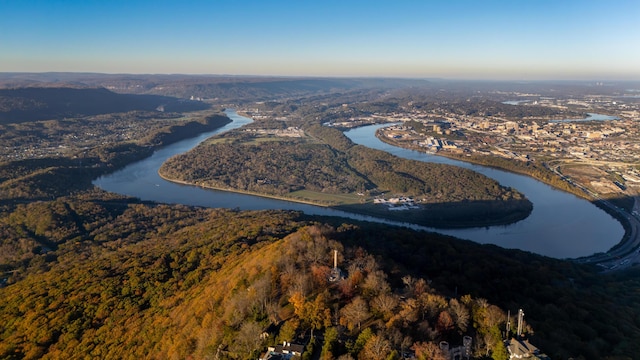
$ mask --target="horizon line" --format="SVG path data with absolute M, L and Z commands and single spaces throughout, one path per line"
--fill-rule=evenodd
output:
M 293 75 L 271 74 L 226 74 L 222 73 L 218 74 L 214 73 L 156 73 L 112 72 L 77 71 L 0 71 L 0 74 L 29 75 L 61 74 L 78 75 L 132 76 L 174 76 L 197 77 L 212 77 L 263 78 L 316 79 L 372 79 L 395 80 L 414 80 L 437 81 L 457 81 L 480 82 L 484 81 L 495 82 L 604 82 L 640 82 L 640 78 L 633 79 L 601 78 L 542 78 L 534 79 L 518 78 L 504 79 L 487 77 L 469 78 L 459 77 L 417 76 L 365 75 Z

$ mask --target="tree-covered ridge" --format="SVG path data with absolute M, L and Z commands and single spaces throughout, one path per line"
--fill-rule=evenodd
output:
M 153 337 L 138 336 L 138 321 L 166 313 L 161 302 L 175 294 L 180 289 L 187 289 L 199 281 L 201 276 L 241 253 L 243 246 L 270 236 L 275 236 L 288 226 L 287 216 L 271 217 L 267 215 L 236 214 L 226 211 L 194 211 L 184 208 L 139 206 L 128 207 L 120 214 L 80 241 L 70 241 L 55 252 L 57 260 L 46 265 L 51 269 L 38 276 L 35 268 L 25 271 L 34 273 L 21 281 L 1 290 L 4 304 L 0 312 L 4 318 L 1 358 L 14 357 L 39 358 L 43 356 L 71 358 L 82 356 L 132 358 L 150 354 L 158 344 Z M 200 248 L 205 241 L 207 248 Z
M 388 153 L 359 145 L 350 149 L 348 153 L 349 163 L 363 175 L 382 189 L 411 196 L 419 197 L 429 203 L 486 200 L 517 200 L 525 198 L 522 194 L 512 189 L 502 186 L 494 180 L 470 170 L 443 164 L 427 163 L 399 158 Z
M 127 204 L 126 199 L 99 200 L 69 198 L 17 207 L 2 214 L 3 241 L 37 242 L 43 235 L 57 240 L 54 248 L 43 251 L 42 246 L 16 262 L 4 259 L 3 273 L 9 284 L 0 289 L 0 359 L 97 357 L 104 358 L 193 358 L 252 359 L 269 344 L 291 341 L 305 343 L 312 331 L 317 338 L 315 349 L 325 358 L 396 358 L 394 354 L 412 349 L 419 358 L 438 358 L 437 343 L 444 340 L 457 347 L 464 335 L 473 337 L 473 357 L 505 358 L 501 340 L 508 310 L 524 309 L 535 334 L 528 330 L 533 342 L 554 358 L 583 357 L 589 359 L 634 357 L 640 334 L 636 301 L 638 282 L 635 274 L 595 275 L 589 267 L 520 252 L 377 224 L 345 224 L 336 219 L 301 218 L 299 213 L 279 211 L 239 212 L 230 210 L 193 208 L 182 206 Z M 328 282 L 334 249 L 340 251 L 338 264 L 344 273 L 344 281 Z
M 4 324 L 0 339 L 0 358 L 74 358 L 83 356 L 121 358 L 208 358 L 219 352 L 227 359 L 251 359 L 268 344 L 283 340 L 293 340 L 311 331 L 336 334 L 321 350 L 327 356 L 348 353 L 355 357 L 375 358 L 415 347 L 417 353 L 436 349 L 436 342 L 443 339 L 460 342 L 460 333 L 478 337 L 478 346 L 494 352 L 503 351 L 497 327 L 505 316 L 499 308 L 468 296 L 461 299 L 447 299 L 430 288 L 423 279 L 390 277 L 372 255 L 358 247 L 345 247 L 331 237 L 349 237 L 355 234 L 348 228 L 338 230 L 326 225 L 309 225 L 294 219 L 294 213 L 276 212 L 240 212 L 161 206 L 130 205 L 120 209 L 120 213 L 79 238 L 64 242 L 45 267 L 25 269 L 28 274 L 23 280 L 1 289 L 0 320 Z M 333 249 L 339 250 L 346 278 L 336 283 L 328 282 Z M 43 205 L 42 211 L 58 212 L 73 203 L 60 201 Z M 98 217 L 104 207 L 95 203 L 90 212 Z M 60 222 L 50 221 L 52 229 L 65 228 Z M 13 218 L 24 216 L 24 209 L 17 209 Z M 374 342 L 384 343 L 383 349 L 374 350 Z M 259 336 L 265 331 L 271 334 L 267 340 Z M 486 311 L 498 313 L 489 318 Z
M 188 153 L 176 156 L 168 160 L 161 168 L 162 175 L 170 178 L 206 186 L 236 189 L 274 195 L 284 195 L 302 189 L 336 194 L 363 191 L 369 186 L 368 182 L 348 166 L 344 154 L 338 153 L 325 144 L 311 143 L 304 140 L 283 140 L 263 142 L 235 143 L 231 144 L 225 143 L 201 146 Z
M 118 94 L 103 88 L 42 87 L 26 87 L 24 88 L 0 89 L 0 124 L 5 124 L 27 122 L 39 120 L 60 119 L 68 117 L 73 117 L 139 110 L 150 111 L 160 109 L 170 111 L 188 111 L 203 110 L 209 108 L 207 104 L 195 101 L 188 101 L 166 96 Z

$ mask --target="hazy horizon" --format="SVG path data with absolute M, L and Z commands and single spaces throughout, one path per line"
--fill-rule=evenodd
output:
M 282 1 L 264 2 L 252 1 L 216 3 L 197 1 L 185 4 L 147 0 L 132 2 L 36 1 L 0 2 L 0 11 L 7 15 L 0 25 L 0 72 L 81 72 L 115 74 L 168 74 L 238 76 L 433 78 L 467 80 L 527 81 L 550 80 L 640 80 L 640 48 L 636 45 L 640 35 L 640 2 L 626 0 L 611 2 L 569 0 L 559 3 L 548 0 L 534 2 L 468 1 L 436 2 L 397 2 L 367 1 L 306 3 Z

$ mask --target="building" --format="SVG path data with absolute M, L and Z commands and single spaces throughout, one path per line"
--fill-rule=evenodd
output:
M 507 344 L 507 350 L 509 353 L 509 359 L 542 359 L 549 359 L 546 355 L 542 353 L 539 349 L 530 343 L 525 339 L 519 339 L 512 338 Z
M 260 360 L 279 360 L 300 359 L 304 350 L 304 345 L 297 344 L 293 344 L 286 341 L 280 344 L 273 346 L 268 347 L 267 352 L 258 359 Z
M 509 359 L 536 359 L 545 360 L 550 359 L 545 355 L 539 349 L 530 343 L 523 337 L 524 317 L 524 313 L 522 309 L 519 309 L 518 314 L 517 336 L 505 342 L 506 347 L 509 354 Z M 508 314 L 506 333 L 510 333 L 510 317 Z

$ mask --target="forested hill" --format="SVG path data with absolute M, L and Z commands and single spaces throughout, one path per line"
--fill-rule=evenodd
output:
M 465 335 L 473 338 L 472 358 L 507 359 L 506 349 L 501 341 L 506 324 L 506 310 L 526 309 L 527 336 L 553 358 L 632 359 L 640 343 L 636 296 L 638 281 L 634 275 L 598 276 L 587 267 L 522 252 L 377 224 L 342 223 L 340 219 L 303 218 L 300 213 L 280 211 L 243 212 L 169 205 L 143 205 L 116 198 L 110 200 L 86 197 L 19 205 L 0 214 L 3 249 L 21 249 L 3 260 L 19 264 L 4 275 L 8 282 L 0 290 L 0 359 L 81 358 L 194 358 L 255 359 L 268 345 L 288 341 L 306 344 L 313 330 L 317 341 L 306 350 L 324 354 L 322 358 L 398 359 L 400 352 L 414 351 L 418 359 L 446 359 L 437 346 L 441 340 L 458 347 Z M 334 250 L 339 250 L 338 262 L 345 279 L 329 282 Z M 45 239 L 56 241 L 53 245 L 41 244 L 36 252 L 28 248 Z
M 473 336 L 480 348 L 505 356 L 498 329 L 506 315 L 504 311 L 482 299 L 466 296 L 450 298 L 430 287 L 425 279 L 412 272 L 392 273 L 393 260 L 378 258 L 362 247 L 366 232 L 353 225 L 336 228 L 330 225 L 301 220 L 298 213 L 277 211 L 235 212 L 231 210 L 193 209 L 182 206 L 147 206 L 62 199 L 54 202 L 20 206 L 11 216 L 0 219 L 5 234 L 17 231 L 41 233 L 43 237 L 61 233 L 57 250 L 33 259 L 28 267 L 19 270 L 25 278 L 0 290 L 0 322 L 4 324 L 0 337 L 0 358 L 160 358 L 213 358 L 217 353 L 225 359 L 255 359 L 267 345 L 283 341 L 308 342 L 311 330 L 323 335 L 315 350 L 332 359 L 345 354 L 366 359 L 383 359 L 411 348 L 422 358 L 444 359 L 437 346 L 439 339 L 461 344 L 463 335 Z M 333 250 L 338 250 L 344 279 L 334 282 L 329 281 Z M 440 236 L 422 234 L 423 241 L 445 239 Z M 383 232 L 381 239 L 391 239 L 392 232 Z M 73 226 L 66 218 L 81 222 L 83 226 Z
M 58 119 L 101 114 L 124 112 L 139 110 L 154 111 L 159 110 L 171 112 L 191 111 L 206 109 L 209 105 L 195 101 L 183 100 L 167 96 L 118 94 L 103 88 L 48 87 L 44 88 L 30 87 L 0 90 L 0 124 L 17 123 L 40 120 Z

